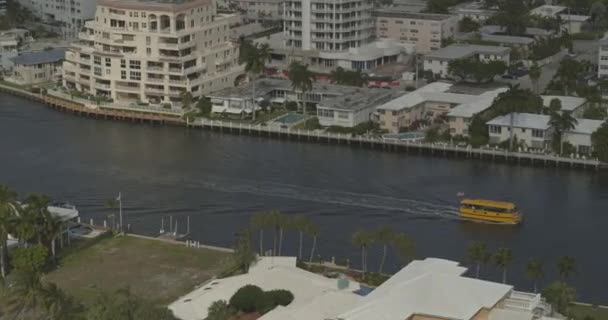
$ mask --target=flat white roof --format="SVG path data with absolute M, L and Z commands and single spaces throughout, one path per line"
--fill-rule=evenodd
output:
M 490 107 L 494 101 L 494 100 L 499 94 L 508 90 L 507 88 L 501 88 L 486 92 L 478 96 L 478 99 L 471 102 L 459 105 L 454 108 L 448 113 L 448 117 L 457 117 L 470 118 L 474 116 L 474 115 L 483 111 Z
M 560 14 L 561 19 L 566 21 L 579 22 L 584 22 L 590 19 L 592 17 L 585 15 L 576 15 Z
M 306 316 L 312 305 L 316 308 L 315 312 L 320 314 L 319 320 L 331 318 L 355 305 L 362 297 L 352 292 L 361 288 L 357 282 L 350 281 L 347 289 L 339 290 L 337 286 L 337 279 L 331 279 L 296 267 L 296 257 L 261 257 L 257 264 L 250 268 L 249 273 L 223 279 L 217 279 L 210 282 L 172 303 L 169 307 L 177 318 L 184 320 L 198 320 L 207 318 L 207 309 L 215 300 L 228 300 L 238 289 L 246 285 L 256 285 L 264 290 L 285 289 L 291 291 L 294 295 L 294 301 L 288 306 L 275 309 L 259 319 L 265 320 L 283 319 L 292 320 L 310 320 Z
M 576 124 L 574 129 L 569 131 L 569 133 L 573 133 L 590 135 L 602 126 L 602 125 L 605 121 L 601 120 L 583 119 L 577 119 L 577 124 Z
M 537 15 L 543 17 L 553 17 L 557 15 L 559 13 L 567 9 L 565 6 L 547 5 L 543 5 L 538 7 L 531 10 L 530 13 L 532 15 Z
M 513 127 L 531 129 L 546 130 L 549 128 L 549 124 L 550 116 L 546 115 L 535 114 L 525 113 L 514 113 Z M 506 114 L 508 115 L 499 116 L 491 120 L 486 123 L 487 125 L 504 126 L 511 126 L 510 115 L 512 114 Z
M 428 54 L 423 57 L 426 59 L 439 59 L 452 60 L 466 58 L 476 54 L 505 54 L 511 51 L 510 47 L 496 46 L 479 45 L 457 44 L 453 44 Z
M 417 90 L 399 97 L 379 106 L 377 109 L 388 110 L 399 110 L 411 108 L 421 103 L 428 102 L 442 102 L 454 104 L 458 104 L 467 103 L 472 101 L 477 97 L 470 95 L 444 92 L 449 90 L 452 84 L 443 82 L 433 82 Z
M 573 111 L 587 102 L 588 101 L 584 98 L 568 96 L 543 95 L 542 95 L 543 103 L 544 107 L 548 107 L 553 99 L 557 99 L 561 100 L 562 110 Z
M 457 262 L 440 259 L 426 259 L 421 261 L 415 261 L 403 269 L 363 299 L 359 305 L 350 311 L 342 314 L 336 318 L 347 320 L 368 320 L 372 319 L 393 320 L 400 320 L 407 319 L 415 314 L 448 319 L 470 319 L 482 308 L 491 309 L 498 302 L 509 294 L 512 290 L 512 286 L 463 277 L 461 276 L 467 269 L 459 266 Z

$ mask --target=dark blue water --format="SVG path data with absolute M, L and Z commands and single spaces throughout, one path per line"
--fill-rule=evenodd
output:
M 571 280 L 579 292 L 579 299 L 597 303 L 608 303 L 608 261 L 605 246 L 608 242 L 608 174 L 602 173 L 513 166 L 495 163 L 390 153 L 331 145 L 300 143 L 246 136 L 224 135 L 200 130 L 100 121 L 60 113 L 26 100 L 0 94 L 0 181 L 14 188 L 22 195 L 28 192 L 44 192 L 57 199 L 75 202 L 84 218 L 103 219 L 108 212 L 102 204 L 121 191 L 127 220 L 137 232 L 150 235 L 159 233 L 161 216 L 174 215 L 185 229 L 186 216 L 191 216 L 193 238 L 210 244 L 229 246 L 237 230 L 248 225 L 250 216 L 255 212 L 276 209 L 288 214 L 305 214 L 322 227 L 318 253 L 325 257 L 335 256 L 339 262 L 349 258 L 358 266 L 358 250 L 350 244 L 353 230 L 388 225 L 415 238 L 418 257 L 432 256 L 464 261 L 467 243 L 474 240 L 485 241 L 492 249 L 504 245 L 513 249 L 515 258 L 509 274 L 509 282 L 522 290 L 531 290 L 531 282 L 525 278 L 524 265 L 530 257 L 539 257 L 545 261 L 547 276 L 543 284 L 556 278 L 555 261 L 560 254 L 576 257 L 579 271 Z M 470 196 L 514 201 L 525 211 L 525 224 L 519 228 L 461 222 L 456 217 L 456 194 L 461 191 Z M 296 234 L 287 234 L 285 252 L 296 253 Z M 378 245 L 370 254 L 370 270 L 376 270 L 381 249 Z M 501 273 L 493 267 L 484 269 L 484 278 L 498 281 Z M 394 272 L 397 268 L 398 260 L 391 256 L 389 263 Z

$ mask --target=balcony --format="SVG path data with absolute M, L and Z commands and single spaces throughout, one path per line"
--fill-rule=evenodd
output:
M 163 67 L 149 66 L 145 69 L 148 71 L 156 71 L 163 72 L 164 70 L 164 68 Z
M 148 82 L 157 83 L 164 83 L 165 81 L 165 79 L 161 78 L 148 78 L 144 81 Z
M 157 94 L 164 95 L 165 95 L 165 93 L 163 89 L 153 88 L 146 87 L 144 90 L 147 95 L 149 93 L 159 95 Z
M 95 85 L 96 88 L 100 88 L 108 90 L 111 89 L 111 85 L 102 83 L 96 82 Z
M 121 85 L 116 85 L 115 88 L 118 91 L 123 91 L 139 93 L 140 91 L 140 87 L 125 86 Z

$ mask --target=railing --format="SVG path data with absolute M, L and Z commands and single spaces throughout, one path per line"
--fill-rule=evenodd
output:
M 118 85 L 114 88 L 116 88 L 116 90 L 125 91 L 135 92 L 139 92 L 140 91 L 140 87 L 122 86 Z
M 111 85 L 100 83 L 96 82 L 95 85 L 95 87 L 98 87 L 106 89 L 110 89 L 111 87 Z
M 164 83 L 165 79 L 161 78 L 147 78 L 146 81 L 147 82 Z
M 148 66 L 147 69 L 149 71 L 164 71 L 164 68 L 162 67 L 152 67 Z

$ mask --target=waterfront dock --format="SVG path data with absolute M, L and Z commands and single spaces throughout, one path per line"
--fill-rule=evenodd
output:
M 274 125 L 251 124 L 201 118 L 194 121 L 188 121 L 180 116 L 146 110 L 136 111 L 132 109 L 122 109 L 113 107 L 93 106 L 87 106 L 82 103 L 47 94 L 36 93 L 0 84 L 0 91 L 29 99 L 43 104 L 51 108 L 64 112 L 97 119 L 114 120 L 154 124 L 184 126 L 190 128 L 197 128 L 226 133 L 239 134 L 316 143 L 332 144 L 375 149 L 390 152 L 400 152 L 438 156 L 476 159 L 517 164 L 562 168 L 575 168 L 595 170 L 608 169 L 608 164 L 595 159 L 573 158 L 541 153 L 517 152 L 509 152 L 504 150 L 487 148 L 474 148 L 448 144 L 437 144 L 385 139 L 377 137 L 356 136 L 349 134 L 330 133 L 320 130 L 308 130 L 285 128 Z

